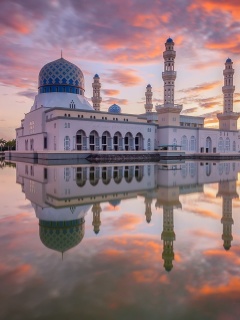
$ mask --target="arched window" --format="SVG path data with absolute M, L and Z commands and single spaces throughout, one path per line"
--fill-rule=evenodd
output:
M 70 137 L 69 136 L 65 136 L 64 141 L 64 150 L 70 150 Z
M 129 132 L 127 132 L 124 138 L 125 151 L 126 150 L 133 150 L 133 137 L 131 133 Z
M 110 133 L 108 131 L 104 131 L 106 132 L 103 132 L 102 137 L 102 150 L 106 151 L 107 150 L 111 150 L 112 148 L 112 141 Z
M 91 131 L 91 132 L 89 136 L 89 146 L 90 150 L 99 150 L 99 137 L 98 133 L 95 130 Z
M 191 136 L 190 141 L 190 151 L 196 151 L 196 138 L 193 136 Z
M 116 132 L 114 135 L 113 140 L 113 147 L 115 151 L 119 150 L 123 150 L 123 140 L 122 136 L 120 132 Z
M 233 151 L 236 151 L 236 143 L 237 142 L 233 141 Z
M 224 150 L 224 144 L 223 139 L 224 138 L 220 137 L 218 143 L 218 150 L 219 152 L 223 152 Z
M 188 141 L 186 136 L 184 136 L 186 135 L 182 136 L 181 143 L 182 149 L 183 151 L 187 151 L 188 149 Z
M 230 140 L 227 136 L 225 143 L 225 147 L 226 151 L 230 151 Z
M 147 150 L 150 151 L 151 149 L 151 142 L 150 137 L 147 141 Z
M 137 133 L 137 135 L 135 137 L 135 150 L 142 150 L 143 148 L 143 137 L 141 133 Z
M 206 153 L 211 153 L 212 151 L 212 141 L 210 137 L 207 137 L 206 140 Z
M 175 137 L 173 140 L 173 150 L 177 150 L 177 141 Z
M 87 148 L 86 134 L 83 130 L 79 130 L 78 132 L 77 130 L 76 137 L 76 150 L 86 150 Z

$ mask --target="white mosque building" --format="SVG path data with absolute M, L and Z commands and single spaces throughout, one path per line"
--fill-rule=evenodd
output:
M 183 106 L 174 103 L 175 80 L 177 75 L 174 66 L 176 54 L 173 40 L 169 37 L 165 44 L 165 49 L 163 53 L 164 63 L 164 69 L 162 76 L 164 83 L 164 101 L 162 105 L 156 105 L 156 111 L 153 111 L 152 94 L 152 88 L 150 84 L 146 86 L 146 94 L 145 113 L 140 115 L 122 113 L 120 107 L 115 104 L 109 107 L 108 112 L 101 110 L 101 88 L 100 77 L 96 74 L 93 78 L 92 88 L 93 86 L 92 106 L 84 96 L 84 76 L 82 72 L 77 66 L 62 58 L 46 64 L 39 72 L 38 91 L 30 111 L 21 122 L 20 127 L 16 129 L 16 154 L 30 154 L 34 152 L 54 153 L 59 152 L 64 153 L 105 152 L 124 153 L 129 150 L 136 153 L 157 152 L 161 150 L 181 151 L 187 155 L 207 154 L 230 155 L 237 155 L 240 150 L 240 137 L 237 127 L 237 121 L 240 114 L 233 111 L 233 97 L 235 88 L 233 84 L 233 76 L 234 72 L 232 60 L 228 58 L 225 63 L 224 76 L 224 85 L 222 89 L 224 96 L 224 103 L 223 112 L 218 115 L 219 129 L 204 128 L 204 118 L 200 117 L 181 115 Z

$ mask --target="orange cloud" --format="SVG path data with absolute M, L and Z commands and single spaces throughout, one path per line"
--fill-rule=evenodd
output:
M 102 91 L 105 95 L 110 96 L 114 96 L 120 94 L 120 91 L 115 89 L 103 89 Z
M 109 75 L 105 76 L 105 80 L 109 83 L 117 84 L 121 84 L 122 86 L 129 87 L 134 86 L 140 84 L 143 80 L 142 78 L 137 75 L 135 70 L 131 69 L 119 70 L 113 69 Z
M 112 225 L 114 228 L 128 230 L 133 230 L 135 229 L 137 225 L 141 223 L 143 219 L 143 217 L 137 216 L 133 214 L 129 213 L 126 213 L 113 220 Z
M 185 207 L 184 205 L 184 210 L 188 212 L 190 212 L 201 216 L 204 217 L 210 218 L 218 220 L 220 219 L 220 216 L 212 211 L 207 209 L 201 208 L 194 206 L 186 205 Z
M 239 1 L 233 0 L 234 1 L 216 0 L 199 0 L 197 1 L 196 1 L 188 7 L 188 11 L 199 10 L 199 8 L 200 8 L 204 9 L 207 13 L 211 13 L 214 11 L 221 11 L 225 13 L 227 11 L 236 19 L 240 19 L 240 5 Z

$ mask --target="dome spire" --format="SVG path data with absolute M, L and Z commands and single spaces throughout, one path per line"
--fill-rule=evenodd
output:
M 63 58 L 62 55 L 62 48 L 61 51 L 61 58 Z

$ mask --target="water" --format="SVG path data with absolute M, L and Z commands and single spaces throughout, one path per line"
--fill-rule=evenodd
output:
M 68 165 L 48 166 L 19 163 L 14 166 L 5 165 L 0 168 L 1 222 L 0 227 L 1 247 L 0 275 L 1 279 L 0 294 L 1 300 L 0 319 L 184 319 L 211 319 L 228 320 L 239 319 L 240 309 L 240 209 L 238 173 L 240 169 L 239 162 L 188 162 L 180 164 L 160 164 L 80 165 Z

